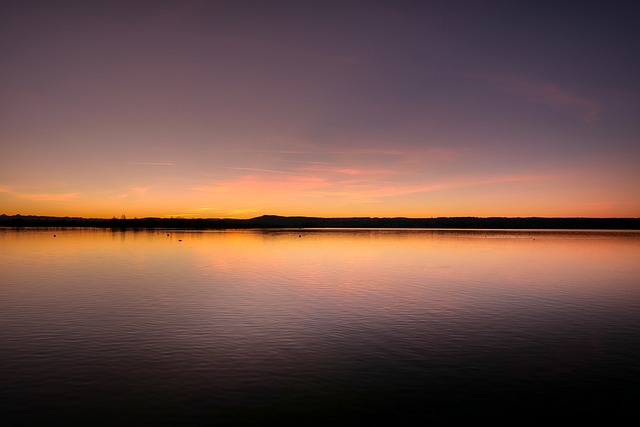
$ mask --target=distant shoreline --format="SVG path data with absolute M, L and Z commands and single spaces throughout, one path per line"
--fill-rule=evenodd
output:
M 346 218 L 333 218 L 266 215 L 250 219 L 206 218 L 162 218 L 106 219 L 96 218 L 6 215 L 0 215 L 0 227 L 22 228 L 27 227 L 54 228 L 62 227 L 77 228 L 147 229 L 266 229 L 289 228 L 416 228 L 439 229 L 566 229 L 589 230 L 640 230 L 640 218 L 557 218 L 535 217 L 458 217 L 412 218 L 399 217 L 391 218 L 354 217 Z

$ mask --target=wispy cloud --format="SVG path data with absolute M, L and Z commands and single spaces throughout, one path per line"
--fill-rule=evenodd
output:
M 406 165 L 430 162 L 447 162 L 454 161 L 465 155 L 467 150 L 463 148 L 452 148 L 434 145 L 398 149 L 379 147 L 362 147 L 342 149 L 334 152 L 337 158 L 347 161 L 360 162 L 366 160 L 368 164 L 375 163 L 389 165 L 389 164 Z M 388 145 L 396 145 L 394 141 L 388 141 Z
M 192 190 L 208 192 L 220 192 L 245 193 L 252 191 L 259 193 L 263 191 L 271 191 L 275 190 L 288 191 L 292 190 L 294 191 L 309 188 L 315 188 L 328 185 L 328 183 L 322 179 L 310 176 L 286 173 L 288 174 L 276 175 L 270 178 L 266 175 L 262 176 L 258 175 L 245 175 L 237 178 L 211 182 L 203 185 L 192 187 Z
M 39 201 L 67 201 L 78 198 L 80 195 L 80 193 L 12 193 L 17 197 L 24 199 Z
M 156 166 L 175 166 L 175 163 L 169 162 L 127 162 L 123 164 L 130 165 L 137 165 Z
M 242 148 L 224 148 L 223 151 L 234 152 L 245 152 L 256 153 L 277 154 L 307 154 L 309 150 L 299 149 L 264 149 Z
M 271 176 L 267 175 L 246 175 L 233 179 L 210 183 L 192 188 L 192 190 L 212 194 L 223 194 L 227 197 L 234 198 L 237 194 L 242 194 L 254 200 L 268 200 L 273 203 L 280 195 L 289 201 L 296 200 L 300 197 L 328 198 L 332 200 L 347 200 L 351 202 L 378 202 L 391 197 L 469 187 L 542 180 L 551 177 L 547 175 L 533 174 L 525 174 L 490 176 L 469 176 L 443 181 L 420 181 L 366 179 L 362 179 L 356 174 L 347 174 L 351 179 L 333 179 L 326 181 L 303 175 L 285 174 Z
M 258 168 L 242 167 L 225 167 L 225 169 L 237 170 L 244 171 L 264 173 L 271 174 L 277 174 L 288 175 L 293 176 L 305 181 L 314 181 L 323 183 L 327 184 L 324 179 L 314 176 L 309 175 L 304 173 L 279 170 Z
M 238 170 L 247 171 L 258 172 L 273 173 L 278 174 L 299 175 L 299 174 L 291 172 L 278 170 L 264 169 L 260 168 L 238 167 L 224 167 L 225 169 Z
M 296 163 L 320 165 L 326 165 L 330 164 L 329 162 L 313 161 L 294 160 L 283 160 L 283 161 L 292 163 Z
M 395 169 L 360 166 L 344 167 L 339 167 L 326 164 L 321 165 L 306 165 L 296 169 L 302 171 L 318 173 L 353 176 L 357 175 L 364 176 L 384 176 L 395 175 L 399 172 Z
M 578 95 L 555 84 L 550 82 L 533 80 L 510 76 L 489 76 L 485 78 L 499 85 L 501 89 L 517 96 L 521 96 L 532 102 L 545 105 L 557 111 L 572 115 L 578 116 L 587 123 L 592 124 L 598 121 L 600 115 L 603 110 L 603 106 L 600 102 L 584 97 Z
M 145 196 L 152 188 L 151 186 L 135 186 L 133 187 L 126 188 L 115 190 L 108 191 L 104 194 L 108 197 L 114 199 L 124 199 L 132 197 L 133 198 Z
M 0 186 L 0 193 L 5 193 L 17 198 L 29 200 L 40 201 L 66 201 L 74 199 L 80 197 L 81 193 L 76 192 L 70 193 L 34 193 L 19 191 L 14 190 L 9 187 L 5 186 Z
M 547 179 L 551 176 L 546 175 L 530 174 L 522 174 L 518 175 L 506 175 L 489 177 L 483 176 L 470 176 L 446 181 L 436 182 L 428 182 L 416 184 L 407 184 L 403 182 L 386 182 L 380 181 L 358 180 L 348 181 L 340 183 L 340 186 L 333 187 L 325 191 L 317 191 L 316 194 L 330 194 L 334 196 L 343 195 L 351 198 L 356 197 L 373 201 L 379 201 L 386 198 L 413 194 L 434 192 L 452 189 L 496 184 L 533 181 Z
M 421 186 L 409 187 L 405 188 L 403 194 L 438 191 L 448 189 L 487 185 L 506 183 L 519 182 L 536 181 L 549 178 L 545 175 L 529 174 L 521 174 L 517 175 L 505 175 L 490 177 L 468 177 L 447 181 L 437 183 L 433 183 Z
M 133 187 L 131 190 L 133 193 L 139 196 L 144 196 L 146 192 L 151 188 L 149 187 Z

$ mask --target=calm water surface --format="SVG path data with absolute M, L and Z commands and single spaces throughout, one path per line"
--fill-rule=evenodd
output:
M 402 424 L 418 420 L 445 423 L 472 417 L 489 420 L 611 419 L 635 412 L 640 400 L 640 232 L 392 230 L 190 231 L 22 230 L 0 229 L 0 411 L 14 426 L 34 421 L 140 425 L 301 424 L 335 425 L 380 420 Z

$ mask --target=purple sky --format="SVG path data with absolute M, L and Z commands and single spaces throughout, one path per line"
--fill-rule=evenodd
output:
M 640 30 L 635 2 L 535 1 L 8 1 L 0 4 L 0 103 L 0 213 L 111 217 L 140 216 L 249 217 L 264 214 L 336 216 L 640 216 Z

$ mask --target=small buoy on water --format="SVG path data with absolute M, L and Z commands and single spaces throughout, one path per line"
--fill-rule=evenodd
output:
M 182 242 L 182 239 L 177 240 L 180 242 Z
M 55 233 L 53 236 L 54 237 L 56 237 Z

